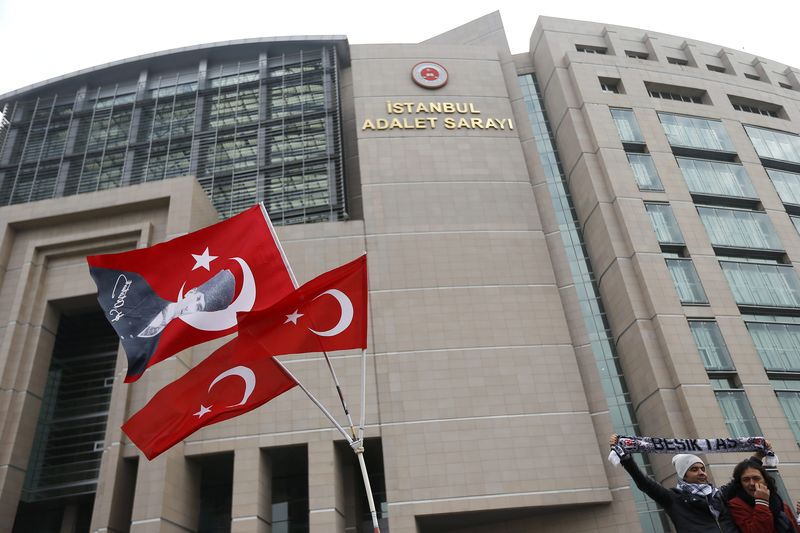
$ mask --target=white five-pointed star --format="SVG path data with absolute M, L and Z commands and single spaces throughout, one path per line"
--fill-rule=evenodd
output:
M 198 418 L 202 418 L 202 416 L 210 412 L 211 412 L 211 407 L 214 407 L 212 406 L 206 407 L 201 404 L 199 409 L 198 412 L 194 413 L 193 416 L 197 416 Z
M 191 254 L 195 260 L 195 264 L 192 269 L 193 270 L 200 268 L 204 268 L 208 271 L 210 271 L 210 263 L 219 257 L 210 255 L 208 246 L 207 246 L 202 254 Z
M 297 320 L 304 315 L 298 312 L 298 310 L 295 310 L 292 314 L 286 315 L 287 318 L 284 324 L 291 322 L 295 325 L 297 324 Z

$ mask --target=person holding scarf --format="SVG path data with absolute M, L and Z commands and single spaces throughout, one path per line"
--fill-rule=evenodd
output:
M 668 489 L 643 473 L 636 464 L 631 454 L 625 454 L 621 459 L 622 465 L 634 481 L 637 487 L 664 508 L 678 533 L 740 533 L 729 512 L 719 489 L 708 483 L 705 464 L 698 456 L 690 454 L 679 454 L 674 456 L 672 460 L 678 479 L 677 487 Z M 612 433 L 609 443 L 612 448 L 617 445 L 618 435 Z
M 761 462 L 751 458 L 737 464 L 733 471 L 733 481 L 731 487 L 732 497 L 728 502 L 729 509 L 735 523 L 743 533 L 800 533 L 800 528 L 797 524 L 790 509 L 783 501 L 778 494 L 774 480 L 766 471 Z

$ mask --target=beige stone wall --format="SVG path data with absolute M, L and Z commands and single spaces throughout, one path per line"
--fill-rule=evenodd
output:
M 531 38 L 533 69 L 545 94 L 548 117 L 554 128 L 565 172 L 618 349 L 642 434 L 678 435 L 729 434 L 687 324 L 687 318 L 715 318 L 721 329 L 740 378 L 761 427 L 782 458 L 781 476 L 792 496 L 800 489 L 797 445 L 750 338 L 658 118 L 657 111 L 721 119 L 790 260 L 798 254 L 798 234 L 792 225 L 741 124 L 751 124 L 798 133 L 798 93 L 781 87 L 780 83 L 795 84 L 795 69 L 706 43 L 630 28 L 541 17 Z M 681 306 L 644 207 L 644 201 L 670 202 L 687 246 L 709 299 L 709 306 Z M 610 106 L 633 109 L 666 192 L 639 192 L 609 112 Z M 699 88 L 708 92 L 704 104 L 697 104 L 650 98 L 644 82 Z M 779 104 L 786 110 L 781 119 L 733 110 L 728 94 Z M 710 455 L 712 471 L 718 481 L 727 479 L 738 455 Z M 598 77 L 620 79 L 622 94 L 602 93 Z M 654 460 L 658 479 L 675 478 L 667 460 Z M 575 51 L 578 44 L 607 48 L 606 56 Z M 626 50 L 649 53 L 647 61 L 626 57 Z M 707 69 L 708 64 L 727 68 L 725 75 Z M 684 59 L 689 65 L 670 64 L 667 58 Z M 746 78 L 745 73 L 761 75 L 760 82 Z

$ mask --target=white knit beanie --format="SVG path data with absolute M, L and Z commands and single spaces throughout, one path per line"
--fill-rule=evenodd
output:
M 672 458 L 672 462 L 676 470 L 679 479 L 683 479 L 687 470 L 694 464 L 700 462 L 698 463 L 705 464 L 698 456 L 691 454 L 677 454 Z

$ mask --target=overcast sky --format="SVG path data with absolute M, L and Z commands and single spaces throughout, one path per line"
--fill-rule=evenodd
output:
M 171 48 L 232 39 L 294 35 L 347 35 L 351 44 L 380 43 L 416 43 L 499 9 L 513 53 L 527 52 L 529 39 L 537 17 L 541 15 L 626 25 L 701 40 L 754 54 L 800 68 L 800 45 L 797 40 L 800 5 L 799 0 L 723 1 L 716 0 L 618 1 L 581 0 L 541 1 L 521 0 L 488 2 L 465 0 L 458 2 L 403 0 L 391 2 L 292 0 L 257 1 L 233 0 L 71 0 L 0 0 L 0 94 L 49 78 L 107 62 Z

